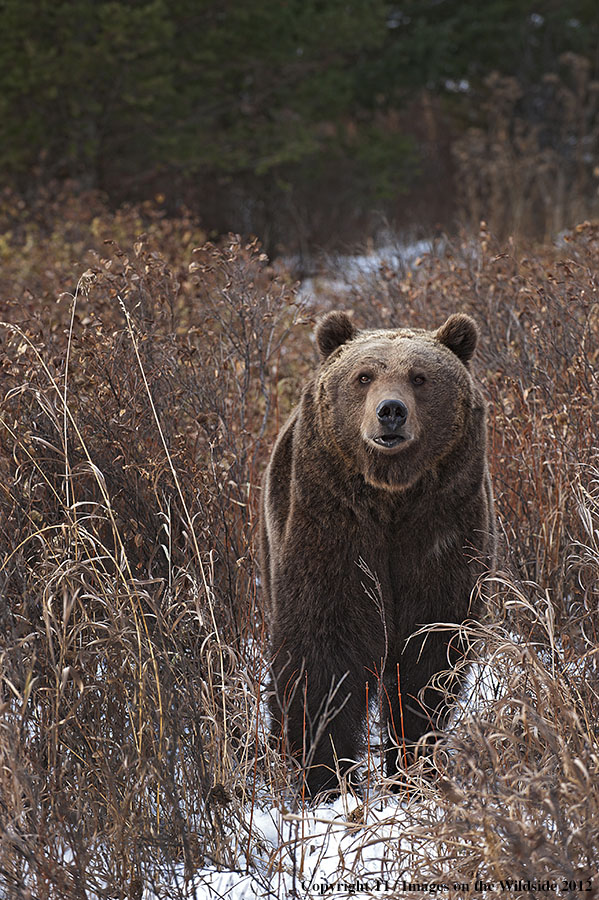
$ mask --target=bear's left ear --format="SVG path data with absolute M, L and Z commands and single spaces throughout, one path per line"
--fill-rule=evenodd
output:
M 347 313 L 340 311 L 331 311 L 318 321 L 315 334 L 318 348 L 323 361 L 339 346 L 352 339 L 358 332 Z
M 478 328 L 476 322 L 470 316 L 461 313 L 451 315 L 441 327 L 436 331 L 435 335 L 438 341 L 446 346 L 455 353 L 466 366 L 473 355 L 478 339 Z

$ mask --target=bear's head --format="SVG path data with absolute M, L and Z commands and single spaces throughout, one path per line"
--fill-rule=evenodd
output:
M 453 314 L 436 330 L 389 329 L 358 331 L 346 312 L 334 311 L 323 317 L 317 325 L 316 339 L 321 358 L 321 366 L 316 381 L 316 401 L 320 426 L 328 445 L 333 447 L 354 471 L 360 471 L 368 483 L 379 488 L 402 490 L 412 485 L 426 472 L 434 472 L 439 462 L 457 446 L 470 422 L 474 405 L 482 412 L 482 402 L 473 384 L 468 367 L 477 342 L 478 332 L 475 320 L 464 314 Z

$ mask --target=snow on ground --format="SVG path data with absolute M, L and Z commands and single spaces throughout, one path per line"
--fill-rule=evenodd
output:
M 323 289 L 339 294 L 347 293 L 358 280 L 374 275 L 384 266 L 394 271 L 403 271 L 413 266 L 420 257 L 439 249 L 439 243 L 427 239 L 408 243 L 392 242 L 384 244 L 365 253 L 349 255 L 337 255 L 329 259 L 322 273 L 302 278 L 299 290 L 299 297 L 308 302 Z M 285 263 L 293 269 L 297 261 L 292 259 L 287 259 Z
M 337 897 L 397 897 L 396 882 L 403 877 L 407 877 L 405 869 L 398 869 L 398 859 L 404 857 L 402 846 L 402 819 L 404 811 L 401 803 L 373 803 L 367 811 L 355 799 L 348 805 L 342 797 L 332 803 L 295 813 L 284 813 L 272 808 L 254 812 L 253 823 L 257 844 L 262 847 L 261 859 L 253 859 L 252 873 L 234 872 L 220 872 L 206 868 L 194 876 L 194 900 L 214 900 L 221 897 L 233 900 L 261 897 L 281 898 L 322 896 L 328 893 Z M 143 900 L 155 900 L 158 894 L 146 893 Z M 409 855 L 409 846 L 404 851 Z
M 433 820 L 437 813 L 430 803 L 414 798 L 378 799 L 375 793 L 366 802 L 348 794 L 331 803 L 296 811 L 276 809 L 265 796 L 251 815 L 251 862 L 241 858 L 239 871 L 221 871 L 208 867 L 196 872 L 183 895 L 198 900 L 247 900 L 257 898 L 280 900 L 329 896 L 385 899 L 402 895 L 402 881 L 435 882 L 418 861 L 426 857 L 427 836 L 415 832 L 414 823 Z M 453 726 L 464 716 L 496 698 L 502 689 L 488 665 L 477 663 L 470 668 L 461 700 L 457 703 Z M 166 886 L 163 890 L 146 890 L 142 900 L 164 900 L 179 896 Z M 246 825 L 250 818 L 248 809 Z

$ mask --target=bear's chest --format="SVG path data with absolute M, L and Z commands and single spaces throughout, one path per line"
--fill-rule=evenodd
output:
M 399 615 L 403 619 L 403 611 L 410 609 L 417 618 L 425 618 L 440 606 L 448 582 L 456 571 L 465 565 L 463 550 L 465 539 L 454 523 L 450 525 L 442 515 L 424 517 L 416 514 L 397 517 L 382 523 L 371 522 L 368 528 L 368 540 L 358 539 L 359 555 L 366 565 L 360 574 L 364 582 L 381 597 L 389 617 L 395 619 Z
M 365 515 L 356 517 L 355 523 L 356 535 L 368 536 L 367 541 L 380 556 L 397 565 L 402 559 L 404 568 L 420 567 L 425 560 L 431 563 L 444 557 L 447 552 L 453 549 L 463 528 L 460 515 L 446 503 L 429 501 L 410 503 L 398 503 L 379 504 L 368 509 Z

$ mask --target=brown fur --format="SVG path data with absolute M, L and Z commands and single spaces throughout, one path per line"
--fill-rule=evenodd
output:
M 467 315 L 453 315 L 438 331 L 394 330 L 357 331 L 347 314 L 335 311 L 320 321 L 316 334 L 322 362 L 304 389 L 301 401 L 280 433 L 267 470 L 264 488 L 261 536 L 262 580 L 270 617 L 273 658 L 272 726 L 307 769 L 307 784 L 312 792 L 334 785 L 336 762 L 343 773 L 360 750 L 365 712 L 365 683 L 374 697 L 382 664 L 389 705 L 390 731 L 399 737 L 401 720 L 408 745 L 446 720 L 447 706 L 440 693 L 428 689 L 426 711 L 417 696 L 432 676 L 448 667 L 450 631 L 439 631 L 405 642 L 422 625 L 438 622 L 461 622 L 479 611 L 470 595 L 479 575 L 491 565 L 494 552 L 492 496 L 486 461 L 485 403 L 467 368 L 477 340 L 476 324 Z M 407 413 L 398 448 L 380 447 L 378 407 L 389 399 L 401 401 Z M 358 561 L 361 557 L 381 583 L 382 609 L 367 594 Z M 397 752 L 388 750 L 387 773 L 397 772 Z M 397 684 L 397 663 L 401 679 L 401 710 Z

